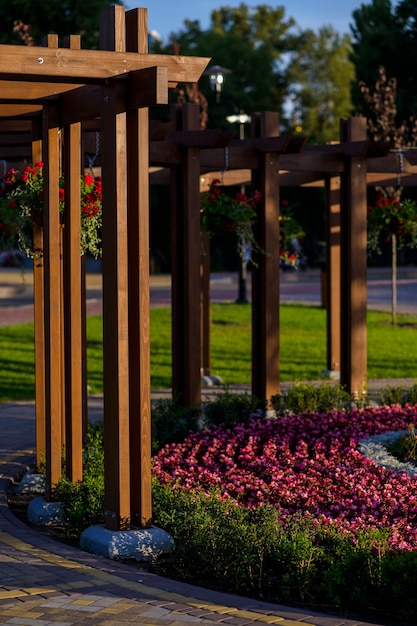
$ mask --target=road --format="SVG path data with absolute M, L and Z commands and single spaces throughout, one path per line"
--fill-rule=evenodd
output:
M 12 323 L 22 323 L 33 319 L 33 283 L 32 272 L 29 267 L 23 272 L 14 268 L 0 268 L 0 325 L 8 325 Z M 280 297 L 282 303 L 302 303 L 321 306 L 321 270 L 312 270 L 280 273 Z M 367 285 L 367 309 L 391 311 L 391 281 L 390 268 L 373 268 L 368 270 Z M 399 268 L 397 284 L 398 313 L 417 314 L 417 268 Z M 234 302 L 238 296 L 238 277 L 236 273 L 212 273 L 210 290 L 212 302 Z M 102 309 L 102 279 L 99 265 L 93 263 L 87 274 L 87 308 L 88 314 L 100 313 Z M 152 275 L 150 288 L 151 306 L 170 306 L 171 302 L 170 276 L 166 275 Z M 251 296 L 250 272 L 248 272 L 247 294 L 249 301 Z

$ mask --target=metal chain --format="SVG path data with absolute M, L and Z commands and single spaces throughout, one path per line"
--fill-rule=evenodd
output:
M 99 132 L 96 132 L 95 138 L 96 136 L 95 151 L 95 155 L 91 156 L 88 156 L 89 167 L 90 169 L 91 174 L 93 174 L 93 167 L 99 153 Z
M 398 186 L 401 186 L 402 179 L 402 175 L 404 172 L 404 160 L 402 151 L 400 151 L 398 152 L 399 162 L 399 172 L 397 180 L 398 184 Z
M 224 175 L 227 170 L 228 170 L 229 164 L 229 154 L 228 147 L 225 147 L 225 166 L 222 172 L 221 173 L 221 183 L 223 184 Z

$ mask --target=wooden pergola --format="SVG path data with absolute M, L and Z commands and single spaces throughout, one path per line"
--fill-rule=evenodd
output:
M 149 124 L 148 107 L 168 102 L 168 88 L 180 82 L 197 82 L 209 59 L 147 54 L 147 13 L 144 8 L 125 12 L 123 7 L 113 5 L 100 14 L 100 51 L 81 50 L 79 37 L 70 37 L 65 48 L 58 48 L 58 37 L 49 35 L 47 47 L 0 46 L 0 157 L 12 161 L 44 161 L 45 195 L 43 228 L 34 225 L 34 244 L 43 252 L 34 264 L 36 392 L 36 431 L 38 458 L 46 451 L 47 498 L 53 499 L 53 487 L 61 476 L 61 448 L 65 444 L 67 476 L 74 482 L 82 480 L 82 438 L 86 420 L 85 293 L 83 260 L 80 256 L 80 174 L 83 170 L 88 133 L 100 132 L 100 152 L 103 187 L 103 337 L 105 450 L 105 527 L 111 530 L 150 526 L 152 518 L 150 463 L 149 229 L 149 182 L 171 184 L 172 228 L 173 389 L 187 406 L 201 401 L 201 370 L 209 365 L 209 256 L 201 257 L 199 206 L 202 179 L 224 170 L 224 184 L 250 183 L 262 193 L 256 234 L 261 247 L 271 255 L 258 257 L 259 268 L 252 275 L 252 394 L 267 399 L 279 391 L 279 187 L 325 184 L 327 192 L 327 252 L 328 368 L 341 370 L 341 382 L 351 393 L 361 393 L 366 383 L 366 184 L 387 184 L 398 176 L 398 157 L 388 153 L 388 146 L 367 141 L 365 118 L 342 120 L 339 144 L 309 147 L 303 139 L 278 136 L 278 114 L 266 112 L 253 115 L 251 139 L 235 140 L 230 133 L 199 129 L 197 105 L 174 105 L 169 126 L 155 129 Z M 404 152 L 402 184 L 414 184 L 417 171 L 415 153 Z M 63 239 L 59 211 L 59 177 L 62 170 L 67 184 Z M 165 169 L 150 174 L 157 166 Z
M 134 527 L 148 528 L 152 520 L 150 462 L 151 441 L 150 418 L 149 286 L 149 139 L 148 106 L 168 103 L 168 89 L 178 83 L 198 81 L 208 62 L 205 58 L 148 54 L 147 10 L 139 9 L 126 12 L 122 6 L 112 6 L 100 13 L 100 50 L 80 50 L 80 37 L 70 36 L 65 48 L 58 48 L 58 36 L 48 36 L 47 47 L 0 45 L 0 115 L 3 132 L 14 137 L 9 146 L 8 157 L 20 148 L 15 135 L 30 124 L 31 161 L 44 161 L 44 220 L 42 229 L 35 229 L 35 246 L 43 251 L 34 268 L 35 309 L 36 409 L 37 450 L 46 452 L 47 499 L 53 498 L 53 487 L 61 476 L 61 449 L 65 442 L 68 478 L 75 482 L 82 479 L 82 444 L 85 391 L 84 381 L 82 263 L 80 255 L 80 175 L 82 171 L 82 128 L 84 123 L 100 119 L 103 190 L 103 345 L 105 456 L 105 527 L 112 530 Z M 62 166 L 66 183 L 65 223 L 61 262 L 61 232 L 59 208 L 59 181 Z

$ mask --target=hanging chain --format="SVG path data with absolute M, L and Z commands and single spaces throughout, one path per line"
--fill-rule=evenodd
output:
M 91 175 L 93 175 L 93 167 L 99 153 L 99 133 L 97 130 L 95 137 L 96 140 L 95 145 L 95 154 L 92 156 L 88 156 L 89 167 Z
M 402 179 L 402 175 L 404 172 L 404 160 L 402 151 L 400 151 L 398 152 L 399 162 L 399 172 L 397 180 L 398 184 L 398 186 L 401 186 Z
M 223 184 L 224 175 L 227 170 L 228 170 L 229 164 L 229 154 L 228 147 L 226 147 L 224 148 L 225 154 L 225 165 L 223 170 L 220 175 L 221 177 L 221 183 Z

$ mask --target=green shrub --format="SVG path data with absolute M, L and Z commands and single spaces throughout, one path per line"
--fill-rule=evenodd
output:
M 83 482 L 73 483 L 64 476 L 59 479 L 55 491 L 55 496 L 62 504 L 66 518 L 66 531 L 69 536 L 78 537 L 88 526 L 104 522 L 104 457 L 103 434 L 103 423 L 98 421 L 95 425 L 89 424 L 85 445 L 83 451 Z
M 247 393 L 232 393 L 226 386 L 223 392 L 220 393 L 203 407 L 203 423 L 205 427 L 222 424 L 228 426 L 236 422 L 241 422 L 246 423 L 251 415 L 259 411 L 264 412 L 266 408 L 266 403 Z
M 222 501 L 214 491 L 208 495 L 196 490 L 184 490 L 161 486 L 154 482 L 153 491 L 155 524 L 173 535 L 175 544 L 172 552 L 155 564 L 155 572 L 225 591 L 248 594 L 271 602 L 323 606 L 328 610 L 343 612 L 380 623 L 381 616 L 388 617 L 394 623 L 407 624 L 400 619 L 415 620 L 417 600 L 412 591 L 417 585 L 417 553 L 393 553 L 389 547 L 390 530 L 363 530 L 354 542 L 333 526 L 326 523 L 315 525 L 312 520 L 296 516 L 284 527 L 276 510 L 266 505 L 253 510 L 240 507 L 231 500 Z
M 379 400 L 380 404 L 385 405 L 399 404 L 404 407 L 406 404 L 415 405 L 417 404 L 417 384 L 415 384 L 411 387 L 407 387 L 401 386 L 392 387 L 388 386 L 381 390 L 379 396 Z
M 292 387 L 282 393 L 271 396 L 271 404 L 276 413 L 281 414 L 286 412 L 297 413 L 303 413 L 308 411 L 315 412 L 323 412 L 334 409 L 343 409 L 351 400 L 350 395 L 339 385 L 324 384 L 320 385 L 314 385 L 297 383 Z
M 182 407 L 178 399 L 160 399 L 153 402 L 151 410 L 152 434 L 152 455 L 156 454 L 162 447 L 169 443 L 178 443 L 184 440 L 190 432 L 199 430 L 200 426 L 201 407 Z

